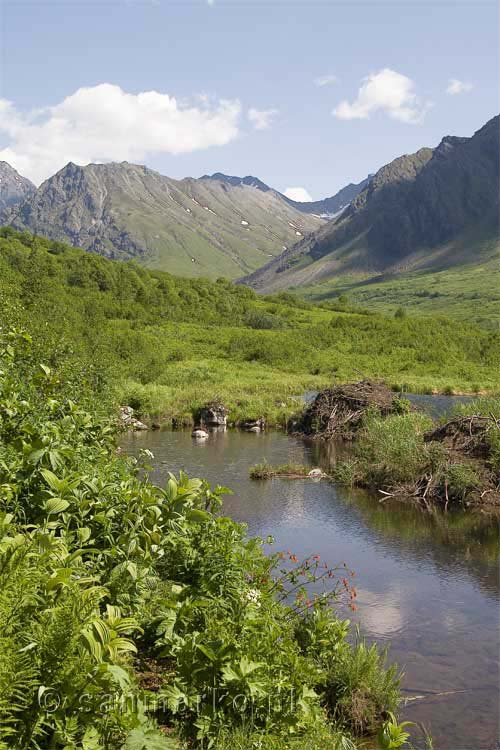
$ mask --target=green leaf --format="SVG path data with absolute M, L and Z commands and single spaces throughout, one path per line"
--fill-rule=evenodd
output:
M 61 498 L 51 498 L 44 503 L 45 510 L 46 510 L 48 514 L 54 514 L 61 513 L 69 507 L 69 502 Z
M 187 512 L 186 516 L 187 520 L 191 521 L 195 523 L 205 523 L 211 519 L 211 515 L 204 511 L 197 509 L 192 509 Z

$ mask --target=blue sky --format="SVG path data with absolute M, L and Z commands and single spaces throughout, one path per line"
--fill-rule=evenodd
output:
M 498 7 L 496 2 L 359 1 L 341 2 L 238 0 L 141 0 L 30 2 L 4 0 L 1 7 L 0 156 L 38 183 L 70 160 L 77 162 L 123 160 L 143 163 L 175 178 L 219 171 L 239 175 L 254 174 L 278 189 L 303 188 L 314 200 L 332 194 L 348 182 L 358 181 L 398 155 L 437 144 L 444 134 L 470 135 L 498 111 Z

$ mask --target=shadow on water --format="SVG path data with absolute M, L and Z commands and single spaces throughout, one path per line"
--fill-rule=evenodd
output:
M 498 737 L 498 657 L 497 640 L 499 588 L 498 554 L 499 524 L 484 516 L 460 514 L 424 514 L 409 505 L 380 503 L 376 497 L 360 491 L 349 491 L 326 481 L 292 480 L 250 481 L 248 473 L 251 466 L 265 459 L 274 464 L 292 462 L 329 467 L 342 448 L 333 444 L 307 443 L 279 433 L 248 434 L 239 432 L 215 433 L 204 443 L 197 443 L 187 432 L 153 432 L 126 436 L 121 445 L 134 455 L 142 448 L 149 448 L 155 456 L 151 479 L 163 484 L 169 471 L 183 470 L 231 488 L 235 493 L 227 498 L 224 511 L 233 518 L 247 524 L 250 535 L 275 536 L 277 549 L 290 549 L 300 557 L 316 554 L 331 565 L 343 562 L 355 569 L 359 611 L 350 618 L 358 622 L 366 636 L 390 647 L 390 655 L 405 669 L 404 694 L 411 699 L 403 713 L 407 719 L 424 722 L 433 735 L 435 750 L 492 750 Z

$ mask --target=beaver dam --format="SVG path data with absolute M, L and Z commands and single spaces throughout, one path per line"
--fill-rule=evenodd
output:
M 470 404 L 471 414 L 454 416 L 439 425 L 412 407 L 408 401 L 395 395 L 386 385 L 368 380 L 358 382 L 325 389 L 305 409 L 296 427 L 299 434 L 324 440 L 336 439 L 353 441 L 352 456 L 346 461 L 338 462 L 334 470 L 335 479 L 346 484 L 362 486 L 378 492 L 382 501 L 392 497 L 411 499 L 429 510 L 437 503 L 446 509 L 454 506 L 500 508 L 500 418 L 500 401 L 493 399 L 484 402 L 480 399 Z M 279 476 L 276 472 L 267 476 Z
M 396 413 L 401 407 L 402 400 L 396 396 L 393 391 L 384 384 L 368 380 L 363 380 L 356 383 L 341 385 L 321 391 L 303 413 L 297 425 L 297 431 L 305 435 L 326 439 L 338 438 L 347 439 L 352 439 L 362 423 L 363 418 L 368 409 L 376 409 L 380 414 L 385 416 L 392 413 Z

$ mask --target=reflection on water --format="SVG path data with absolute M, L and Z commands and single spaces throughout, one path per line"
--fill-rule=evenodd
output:
M 316 553 L 332 565 L 343 561 L 356 570 L 359 609 L 355 616 L 366 635 L 390 646 L 391 656 L 405 669 L 404 694 L 413 698 L 404 711 L 406 718 L 424 723 L 434 736 L 434 750 L 493 750 L 497 739 L 498 695 L 497 633 L 499 588 L 498 555 L 499 526 L 483 516 L 425 514 L 401 504 L 380 504 L 377 499 L 359 491 L 349 491 L 327 482 L 276 479 L 265 482 L 251 482 L 248 478 L 249 467 L 265 459 L 272 463 L 296 462 L 327 467 L 343 448 L 334 444 L 306 443 L 279 433 L 250 434 L 235 432 L 213 434 L 207 442 L 197 443 L 185 432 L 152 432 L 127 436 L 122 445 L 133 454 L 146 447 L 155 454 L 153 480 L 162 483 L 168 471 L 184 471 L 230 487 L 235 493 L 226 499 L 225 511 L 235 519 L 247 523 L 251 534 L 262 536 L 274 535 L 277 549 L 291 549 L 301 557 Z

